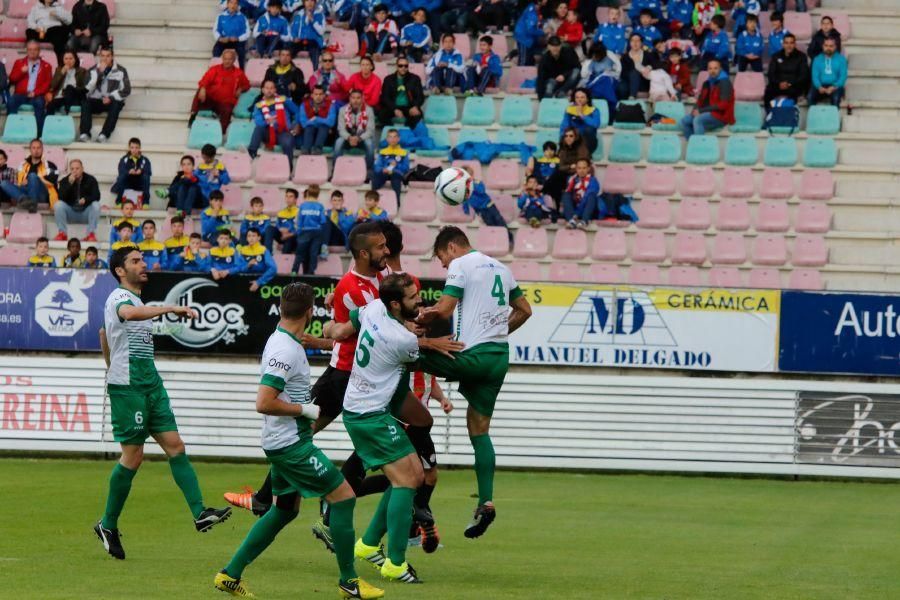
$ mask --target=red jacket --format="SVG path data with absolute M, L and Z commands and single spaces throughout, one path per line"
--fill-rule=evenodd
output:
M 377 111 L 380 101 L 382 83 L 380 78 L 372 72 L 368 79 L 363 79 L 361 73 L 357 72 L 350 77 L 346 82 L 344 86 L 347 93 L 355 89 L 360 90 L 363 94 L 365 104 L 373 108 L 373 110 Z
M 231 105 L 236 104 L 239 93 L 248 90 L 250 86 L 249 80 L 239 67 L 234 66 L 230 69 L 226 69 L 221 65 L 215 65 L 206 72 L 199 83 L 199 87 L 206 88 L 207 97 L 209 101 Z
M 694 96 L 694 91 L 691 79 L 691 69 L 687 64 L 682 62 L 677 65 L 670 62 L 668 65 L 668 71 L 673 80 L 673 84 L 677 85 L 681 84 L 681 94 L 689 96 Z
M 697 109 L 701 112 L 710 112 L 717 119 L 727 125 L 735 123 L 734 113 L 735 99 L 732 85 L 727 76 L 718 78 L 716 81 L 707 80 L 703 85 L 697 104 Z M 711 112 L 703 109 L 707 107 L 711 107 Z
M 570 23 L 569 21 L 564 21 L 559 27 L 556 33 L 563 41 L 574 46 L 580 44 L 584 36 L 584 30 L 581 22 Z
M 23 57 L 15 61 L 9 74 L 9 81 L 14 87 L 14 94 L 19 95 L 27 95 L 28 91 L 28 87 L 29 75 L 27 71 L 23 72 L 22 68 L 27 66 L 28 62 L 27 58 Z M 53 74 L 51 65 L 42 59 L 40 59 L 36 84 L 33 93 L 35 97 L 44 95 L 49 92 Z

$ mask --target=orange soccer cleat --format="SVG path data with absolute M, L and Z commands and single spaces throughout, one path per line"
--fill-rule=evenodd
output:
M 238 508 L 242 508 L 250 511 L 256 516 L 263 516 L 272 505 L 263 503 L 258 500 L 254 491 L 249 487 L 244 487 L 244 493 L 230 492 L 226 492 L 223 497 L 228 503 Z

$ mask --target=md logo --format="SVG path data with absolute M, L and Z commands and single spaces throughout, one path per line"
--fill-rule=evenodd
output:
M 54 282 L 47 285 L 35 298 L 35 322 L 51 337 L 70 337 L 76 334 L 88 321 L 89 316 L 88 311 L 89 301 L 86 295 L 79 289 L 63 282 Z
M 594 297 L 590 298 L 592 306 L 587 333 L 592 334 L 601 333 L 625 335 L 636 334 L 642 327 L 645 320 L 645 312 L 643 306 L 631 298 L 622 298 L 610 299 L 610 303 L 614 309 L 614 313 L 611 312 L 604 297 Z M 630 315 L 629 323 L 626 323 L 626 314 Z
M 600 345 L 631 346 L 677 346 L 677 341 L 669 328 L 663 315 L 645 291 L 618 290 L 583 290 L 560 318 L 548 341 L 555 344 L 583 345 L 592 346 Z

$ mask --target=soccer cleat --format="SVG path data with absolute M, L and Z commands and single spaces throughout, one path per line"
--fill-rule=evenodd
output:
M 257 598 L 254 594 L 244 587 L 240 579 L 233 578 L 223 572 L 216 573 L 214 581 L 214 587 L 218 590 L 237 597 L 252 598 Z
M 271 505 L 259 501 L 251 488 L 245 487 L 243 493 L 230 492 L 224 493 L 224 499 L 229 503 L 236 507 L 245 509 L 250 511 L 257 517 L 264 515 L 269 509 Z
M 314 536 L 322 542 L 328 551 L 334 553 L 334 546 L 333 541 L 329 527 L 324 524 L 324 520 L 320 517 L 313 525 L 311 529 Z
M 467 527 L 464 532 L 465 537 L 470 538 L 477 538 L 484 534 L 487 529 L 496 517 L 496 511 L 492 502 L 488 502 L 477 507 L 474 513 L 473 521 Z
M 339 590 L 342 598 L 349 599 L 375 599 L 384 597 L 384 590 L 375 587 L 360 578 L 356 578 L 348 581 L 339 583 Z
M 421 547 L 425 553 L 433 553 L 439 548 L 440 542 L 440 537 L 436 526 L 433 521 L 429 524 L 423 525 L 421 528 Z
M 94 532 L 103 544 L 105 550 L 113 557 L 120 560 L 125 560 L 125 552 L 120 541 L 120 537 L 118 529 L 107 529 L 102 526 L 102 520 L 96 523 L 94 527 Z
M 231 507 L 225 507 L 227 508 L 219 509 L 207 508 L 202 511 L 200 516 L 194 521 L 197 531 L 201 532 L 205 532 L 212 528 L 216 524 L 226 521 L 231 515 Z
M 379 546 L 370 546 L 365 544 L 360 537 L 355 544 L 354 549 L 354 555 L 358 558 L 365 560 L 370 563 L 376 568 L 381 568 L 385 562 L 386 558 L 383 545 Z
M 401 565 L 394 565 L 390 560 L 386 558 L 384 563 L 381 568 L 381 573 L 384 578 L 405 583 L 416 584 L 424 583 L 418 577 L 413 567 L 404 561 Z

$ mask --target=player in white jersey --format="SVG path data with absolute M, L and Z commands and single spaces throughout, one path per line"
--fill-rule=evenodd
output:
M 148 280 L 147 266 L 140 251 L 135 248 L 119 248 L 111 254 L 109 269 L 120 285 L 108 297 L 104 310 L 104 327 L 99 330 L 101 347 L 108 368 L 107 383 L 114 439 L 121 444 L 122 453 L 110 476 L 108 496 L 104 516 L 93 528 L 109 555 L 120 560 L 126 558 L 118 532 L 118 519 L 130 492 L 132 482 L 142 462 L 144 442 L 151 435 L 167 455 L 171 471 L 191 510 L 196 529 L 202 532 L 227 519 L 232 509 L 205 508 L 195 472 L 185 451 L 163 382 L 155 368 L 152 323 L 153 318 L 170 313 L 187 318 L 194 318 L 197 314 L 187 306 L 144 306 L 139 294 Z
M 268 340 L 261 360 L 261 376 L 256 403 L 256 410 L 264 415 L 261 442 L 269 463 L 273 493 L 277 496 L 276 502 L 253 527 L 227 566 L 215 576 L 214 584 L 217 589 L 241 597 L 254 597 L 240 581 L 243 570 L 272 543 L 279 532 L 299 514 L 300 497 L 325 497 L 330 504 L 333 545 L 340 572 L 339 592 L 343 598 L 381 598 L 385 593 L 358 578 L 354 565 L 354 543 L 353 514 L 356 498 L 351 488 L 337 468 L 313 443 L 312 423 L 319 417 L 320 409 L 312 400 L 310 392 L 310 371 L 305 351 L 300 340 L 312 316 L 315 292 L 308 284 L 292 283 L 283 288 L 280 303 L 280 323 Z
M 467 538 L 480 537 L 497 516 L 493 501 L 493 484 L 496 458 L 489 431 L 496 400 L 508 369 L 509 354 L 508 335 L 520 327 L 531 315 L 531 308 L 509 269 L 502 263 L 473 249 L 464 233 L 458 227 L 443 227 L 434 242 L 434 254 L 449 271 L 442 296 L 435 306 L 423 310 L 417 322 L 424 325 L 437 318 L 455 318 L 456 339 L 465 344 L 465 349 L 452 360 L 434 353 L 423 354 L 418 366 L 427 372 L 459 383 L 459 391 L 468 401 L 467 426 L 475 457 L 475 471 L 478 484 L 479 502 L 472 521 L 464 532 Z

